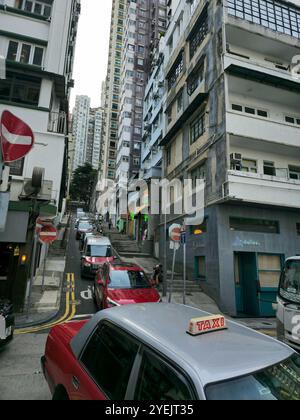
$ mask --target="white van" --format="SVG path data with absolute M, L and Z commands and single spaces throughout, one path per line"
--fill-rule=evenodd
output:
M 281 276 L 277 301 L 277 329 L 278 339 L 284 342 L 298 351 L 300 351 L 300 257 L 292 257 L 287 259 Z

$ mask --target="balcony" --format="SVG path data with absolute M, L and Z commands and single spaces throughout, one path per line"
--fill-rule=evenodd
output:
M 230 200 L 239 201 L 284 207 L 295 208 L 300 208 L 300 180 L 295 180 L 289 179 L 287 172 L 277 170 L 277 172 L 281 176 L 274 177 L 261 174 L 249 173 L 245 173 L 240 171 L 230 170 L 227 175 L 227 181 L 224 185 L 224 198 Z
M 250 147 L 250 142 L 255 139 L 257 140 L 275 143 L 277 144 L 298 147 L 300 146 L 300 130 L 298 125 L 293 126 L 283 122 L 272 121 L 265 118 L 259 118 L 241 113 L 227 112 L 226 118 L 227 132 L 236 137 L 245 139 L 244 145 L 245 147 L 247 142 Z
M 66 113 L 64 112 L 50 112 L 49 117 L 48 128 L 48 132 L 66 135 L 67 133 L 67 122 Z

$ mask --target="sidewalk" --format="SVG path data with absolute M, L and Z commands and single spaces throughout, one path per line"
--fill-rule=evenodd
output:
M 23 328 L 35 325 L 39 325 L 48 322 L 56 317 L 60 309 L 61 296 L 62 286 L 64 278 L 66 260 L 64 256 L 54 256 L 50 254 L 46 262 L 46 266 L 44 287 L 42 291 L 43 273 L 43 269 L 40 269 L 37 273 L 32 290 L 31 303 L 28 317 L 26 312 L 21 314 L 16 314 L 16 328 Z

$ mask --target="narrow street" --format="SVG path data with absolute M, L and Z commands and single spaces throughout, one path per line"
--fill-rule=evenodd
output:
M 40 361 L 44 353 L 45 346 L 49 330 L 42 327 L 37 329 L 37 333 L 16 334 L 12 343 L 0 352 L 0 400 L 49 400 L 51 397 L 47 384 L 42 374 Z M 88 318 L 94 314 L 96 310 L 91 293 L 92 280 L 81 279 L 80 268 L 80 256 L 79 245 L 75 238 L 74 224 L 72 224 L 69 240 L 67 255 L 66 271 L 67 275 L 65 281 L 69 275 L 74 275 L 76 303 L 75 304 L 76 312 L 73 319 L 79 320 Z M 65 299 L 62 299 L 61 310 L 62 315 L 65 311 Z M 71 301 L 71 306 L 75 303 Z

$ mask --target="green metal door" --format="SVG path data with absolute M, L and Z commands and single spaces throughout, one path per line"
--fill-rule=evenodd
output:
M 251 316 L 260 316 L 259 302 L 258 289 L 257 266 L 257 262 L 256 253 L 239 253 L 240 269 L 240 295 L 242 300 L 242 304 L 244 315 Z

